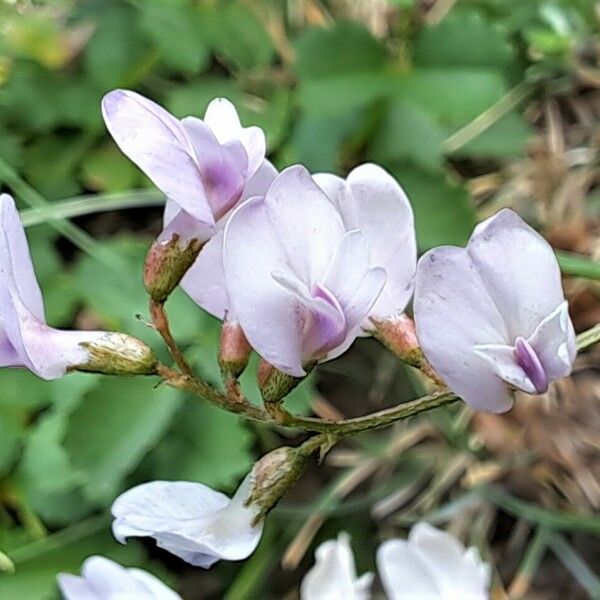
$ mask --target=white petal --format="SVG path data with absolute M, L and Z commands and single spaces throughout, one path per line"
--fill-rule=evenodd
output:
M 464 248 L 441 247 L 426 253 L 418 263 L 414 308 L 417 333 L 421 346 L 432 365 L 451 389 L 474 408 L 500 412 L 508 410 L 512 403 L 507 387 L 496 375 L 488 363 L 475 352 L 474 346 L 485 344 L 507 345 L 509 341 L 504 321 Z
M 98 596 L 104 599 L 109 600 L 119 596 L 126 597 L 128 595 L 142 599 L 152 600 L 152 596 L 146 586 L 136 579 L 123 567 L 115 562 L 100 556 L 92 556 L 84 561 L 82 568 L 82 576 Z
M 489 345 L 478 345 L 474 347 L 475 352 L 485 360 L 498 377 L 517 388 L 528 393 L 533 394 L 537 393 L 534 385 L 523 369 L 517 363 L 515 357 L 515 348 L 512 346 L 488 344 Z
M 135 568 L 130 568 L 128 571 L 130 575 L 146 587 L 151 594 L 151 598 L 155 600 L 181 600 L 181 597 L 167 586 L 155 576 L 143 570 Z
M 113 505 L 112 510 L 114 518 L 113 533 L 120 542 L 129 536 L 151 536 L 157 540 L 157 544 L 195 565 L 207 567 L 219 559 L 238 560 L 245 558 L 256 548 L 262 533 L 262 523 L 255 526 L 253 522 L 258 513 L 257 507 L 243 505 L 249 496 L 250 475 L 240 486 L 231 501 L 224 495 L 198 483 L 157 481 L 138 486 L 119 496 Z
M 303 579 L 300 592 L 301 600 L 367 600 L 371 597 L 369 589 L 372 583 L 373 574 L 365 574 L 360 579 L 356 579 L 356 571 L 352 551 L 350 547 L 348 535 L 341 533 L 336 540 L 330 540 L 321 544 L 316 551 L 316 562 Z
M 238 319 L 250 344 L 264 359 L 284 372 L 294 376 L 304 376 L 302 348 L 304 322 L 299 311 L 301 307 L 293 295 L 273 279 L 272 272 L 284 272 L 289 269 L 287 257 L 265 209 L 265 205 L 260 198 L 253 198 L 241 205 L 234 211 L 225 228 L 223 262 L 227 289 L 231 308 Z
M 485 283 L 490 295 L 494 300 L 506 321 L 512 344 L 517 336 L 528 338 L 541 321 L 546 317 L 564 301 L 559 268 L 554 252 L 548 243 L 515 213 L 508 209 L 504 209 L 476 227 L 467 247 L 470 257 Z
M 244 191 L 240 200 L 240 203 L 252 197 L 265 195 L 268 189 L 279 173 L 272 164 L 267 160 L 264 160 L 259 166 L 257 170 L 247 182 Z
M 214 219 L 205 192 L 198 166 L 193 156 L 190 144 L 180 122 L 158 105 L 136 93 L 124 90 L 115 90 L 106 95 L 102 102 L 102 111 L 107 128 L 123 152 L 145 172 L 158 188 L 195 218 L 207 224 L 214 224 Z
M 279 242 L 284 249 L 290 265 L 298 276 L 310 286 L 321 281 L 335 251 L 345 232 L 341 218 L 327 197 L 314 181 L 306 169 L 300 166 L 294 166 L 286 169 L 277 177 L 269 189 L 264 200 L 268 215 L 278 236 Z
M 407 197 L 395 179 L 378 165 L 366 164 L 356 168 L 348 175 L 347 182 L 351 193 L 344 196 L 339 206 L 347 229 L 358 228 L 366 235 L 371 251 L 371 267 L 384 267 L 387 273 L 387 282 L 381 295 L 369 315 L 382 318 L 402 313 L 409 301 L 413 290 L 417 255 L 413 212 Z
M 266 153 L 266 142 L 264 132 L 258 127 L 243 128 L 234 105 L 228 100 L 224 98 L 217 98 L 210 103 L 205 114 L 204 121 L 211 129 L 219 141 L 223 143 L 234 140 L 239 140 L 245 148 L 248 158 L 248 176 L 253 175 L 260 167 Z
M 537 354 L 549 380 L 555 380 L 567 376 L 571 373 L 573 363 L 577 354 L 575 333 L 568 311 L 568 304 L 565 300 L 543 320 L 539 324 L 530 337 L 528 341 Z
M 63 600 L 107 600 L 97 594 L 86 580 L 81 577 L 69 574 L 61 573 L 57 575 L 58 586 Z
M 223 266 L 223 245 L 224 229 L 220 227 L 217 232 L 202 249 L 198 257 L 181 281 L 181 287 L 198 305 L 211 314 L 222 320 L 229 310 L 229 300 L 225 284 L 225 276 Z
M 428 569 L 434 579 L 442 597 L 449 597 L 460 592 L 467 598 L 471 593 L 475 598 L 486 599 L 486 591 L 489 585 L 489 580 L 482 576 L 481 564 L 473 560 L 473 549 L 465 558 L 466 552 L 464 546 L 453 536 L 426 523 L 419 523 L 412 528 L 409 537 L 409 542 L 419 555 L 423 563 Z
M 408 541 L 397 539 L 385 541 L 377 551 L 377 566 L 382 583 L 389 600 L 412 600 L 417 598 L 421 600 L 442 600 L 442 599 L 428 569 L 422 562 L 421 558 Z

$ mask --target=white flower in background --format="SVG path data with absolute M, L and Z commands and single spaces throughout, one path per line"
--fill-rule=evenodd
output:
M 569 375 L 576 355 L 575 335 L 562 288 L 559 268 L 554 252 L 548 243 L 513 211 L 504 209 L 475 228 L 466 248 L 447 246 L 431 250 L 420 259 L 417 271 L 414 307 L 417 334 L 422 348 L 433 367 L 454 392 L 475 408 L 498 412 L 508 411 L 513 402 L 510 386 L 532 394 L 546 392 L 549 382 Z
M 301 584 L 300 594 L 301 600 L 369 600 L 371 596 L 370 589 L 374 577 L 373 573 L 366 573 L 357 579 L 355 564 L 348 534 L 341 532 L 336 540 L 330 540 L 323 543 L 318 547 L 315 554 L 316 562 L 305 576 Z
M 251 486 L 251 475 L 247 475 L 232 499 L 200 483 L 186 482 L 155 481 L 139 485 L 121 494 L 114 502 L 111 509 L 114 517 L 113 534 L 119 542 L 125 543 L 127 537 L 154 537 L 158 546 L 174 554 L 192 565 L 208 568 L 220 559 L 239 560 L 246 558 L 255 550 L 262 534 L 262 523 L 252 524 L 261 510 L 254 505 L 246 506 Z
M 134 568 L 125 568 L 113 561 L 100 556 L 93 556 L 86 559 L 82 565 L 81 576 L 62 573 L 57 576 L 59 589 L 64 600 L 181 600 L 180 596 L 148 572 Z
M 473 547 L 466 550 L 462 544 L 451 535 L 426 523 L 418 523 L 412 529 L 407 540 L 393 539 L 383 543 L 377 552 L 377 563 L 380 577 L 389 600 L 489 600 L 490 570 L 489 566 L 481 561 L 477 550 Z

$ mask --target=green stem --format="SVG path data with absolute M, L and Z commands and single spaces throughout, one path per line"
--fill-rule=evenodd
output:
M 582 333 L 577 336 L 577 351 L 581 352 L 586 349 L 599 342 L 600 342 L 600 322 L 592 328 Z
M 557 258 L 562 272 L 567 275 L 595 280 L 600 280 L 600 262 L 594 260 L 589 257 L 563 251 L 556 251 Z

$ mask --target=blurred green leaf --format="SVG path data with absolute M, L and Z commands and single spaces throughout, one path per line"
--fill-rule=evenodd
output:
M 99 506 L 104 506 L 111 502 L 120 490 L 123 480 L 139 463 L 145 455 L 165 433 L 182 400 L 178 392 L 165 386 L 153 389 L 156 382 L 150 379 L 105 377 L 84 399 L 70 416 L 63 444 L 70 456 L 73 467 L 81 473 L 84 496 Z
M 505 69 L 511 66 L 515 60 L 515 52 L 509 40 L 507 32 L 501 24 L 489 21 L 481 13 L 457 9 L 452 11 L 442 22 L 435 26 L 424 27 L 420 31 L 415 42 L 414 55 L 415 62 L 418 66 L 429 67 L 472 67 Z M 477 49 L 470 52 L 466 49 Z
M 328 28 L 320 27 L 313 27 L 306 30 L 297 40 L 295 46 L 296 52 L 295 71 L 302 80 L 319 78 L 363 72 L 375 72 L 384 66 L 386 58 L 386 51 L 380 42 L 374 38 L 364 26 L 356 22 L 348 21 L 338 21 Z
M 186 73 L 195 73 L 205 67 L 209 58 L 209 50 L 205 32 L 201 25 L 201 16 L 192 7 L 184 4 L 170 3 L 159 0 L 146 0 L 139 5 L 141 15 L 140 20 L 140 27 L 156 45 L 165 64 L 174 70 Z
M 422 251 L 444 244 L 464 245 L 468 239 L 475 225 L 475 216 L 474 211 L 469 201 L 469 197 L 465 189 L 448 181 L 444 176 L 435 177 L 416 168 L 408 167 L 398 167 L 391 170 L 406 191 L 414 207 L 418 245 Z
M 198 481 L 215 488 L 231 490 L 249 470 L 253 463 L 252 450 L 253 436 L 244 421 L 238 417 L 204 403 L 200 399 L 190 398 L 177 416 L 169 433 L 158 446 L 151 457 L 151 478 L 159 479 Z
M 124 156 L 114 144 L 108 144 L 89 152 L 82 163 L 81 179 L 88 189 L 104 192 L 114 192 L 125 191 L 135 187 L 141 178 L 139 170 Z

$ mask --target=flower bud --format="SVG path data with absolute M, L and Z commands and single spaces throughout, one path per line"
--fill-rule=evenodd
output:
M 226 379 L 237 379 L 242 373 L 246 367 L 252 350 L 238 322 L 225 320 L 223 323 L 221 332 L 219 356 L 219 363 L 222 375 Z
M 148 293 L 155 302 L 164 302 L 194 262 L 204 244 L 194 237 L 181 243 L 179 234 L 174 233 L 168 241 L 157 240 L 152 245 L 146 257 L 144 268 L 144 284 Z
M 384 319 L 372 319 L 375 330 L 374 335 L 385 347 L 404 362 L 416 367 L 420 366 L 423 356 L 417 337 L 415 325 L 412 319 L 405 314 L 401 314 Z
M 259 388 L 263 399 L 265 403 L 280 403 L 302 380 L 302 378 L 294 377 L 280 371 L 275 367 L 261 358 L 258 369 L 257 378 Z
M 283 446 L 263 456 L 254 466 L 251 472 L 251 478 L 250 493 L 246 502 L 247 506 L 254 505 L 261 510 L 256 520 L 262 519 L 265 515 L 300 477 L 304 471 L 305 467 L 310 455 L 305 454 L 298 448 Z
M 155 373 L 157 360 L 151 348 L 141 341 L 131 336 L 122 333 L 112 332 L 106 332 L 105 334 L 90 341 L 81 342 L 80 346 L 88 352 L 88 360 L 84 363 L 73 366 L 71 370 L 102 373 L 112 375 L 147 375 Z

